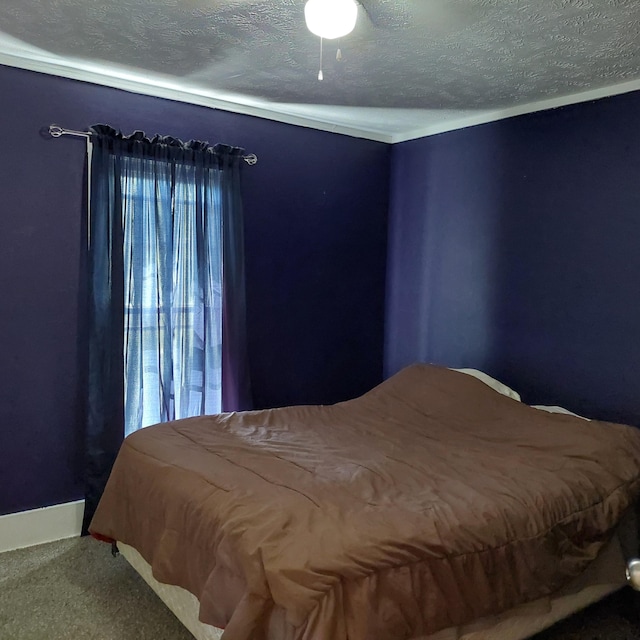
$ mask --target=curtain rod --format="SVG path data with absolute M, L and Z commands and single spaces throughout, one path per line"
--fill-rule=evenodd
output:
M 52 124 L 48 127 L 48 132 L 52 137 L 57 138 L 65 135 L 79 137 L 90 138 L 92 134 L 86 131 L 80 131 L 62 128 L 58 125 Z M 249 154 L 242 157 L 245 162 L 250 165 L 255 165 L 258 161 L 256 154 Z

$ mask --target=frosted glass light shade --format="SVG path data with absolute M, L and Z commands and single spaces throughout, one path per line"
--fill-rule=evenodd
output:
M 313 34 L 326 39 L 335 39 L 349 34 L 355 27 L 358 11 L 356 2 L 352 0 L 308 0 L 305 6 L 305 20 L 308 28 Z

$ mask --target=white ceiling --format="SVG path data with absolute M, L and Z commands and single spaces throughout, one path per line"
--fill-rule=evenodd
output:
M 318 82 L 319 40 L 305 29 L 303 13 L 304 0 L 0 0 L 0 63 L 190 102 L 388 142 L 396 142 L 523 113 L 640 89 L 640 0 L 361 0 L 357 29 L 338 43 L 325 41 L 324 81 Z M 336 61 L 337 45 L 341 48 L 342 61 Z

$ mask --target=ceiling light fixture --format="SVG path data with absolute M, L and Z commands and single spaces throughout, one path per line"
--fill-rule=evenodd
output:
M 308 0 L 305 6 L 305 19 L 308 29 L 314 34 L 325 39 L 334 39 L 342 37 L 354 30 L 357 19 L 358 9 L 355 0 Z
M 307 0 L 305 7 L 305 20 L 309 31 L 320 38 L 320 69 L 318 75 L 318 80 L 323 81 L 322 61 L 323 55 L 323 39 L 336 39 L 347 35 L 353 31 L 357 20 L 358 8 L 355 0 Z M 339 48 L 336 56 L 339 61 L 342 57 Z

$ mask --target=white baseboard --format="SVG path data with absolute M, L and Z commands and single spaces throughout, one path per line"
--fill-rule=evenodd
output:
M 0 553 L 21 548 L 72 537 L 79 536 L 81 532 L 84 508 L 84 499 L 72 502 L 0 516 Z

